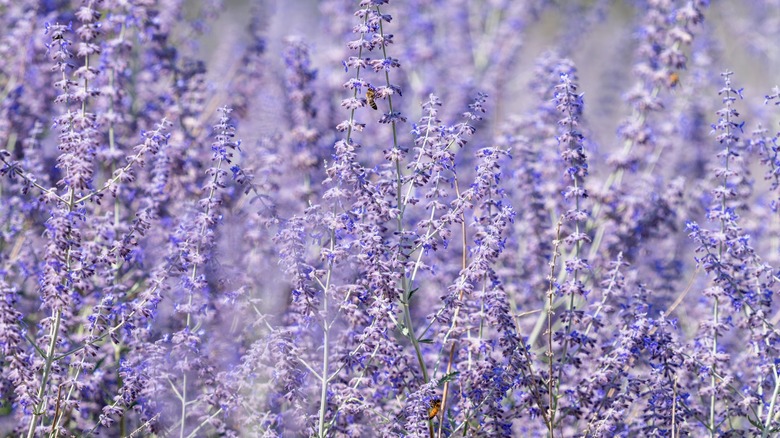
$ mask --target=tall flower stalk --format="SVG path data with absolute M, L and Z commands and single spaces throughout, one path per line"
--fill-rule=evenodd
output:
M 559 390 L 565 369 L 570 360 L 570 353 L 572 325 L 575 320 L 576 303 L 587 295 L 581 272 L 590 270 L 587 261 L 581 258 L 582 246 L 591 240 L 584 231 L 585 223 L 589 215 L 581 203 L 589 196 L 583 184 L 588 173 L 587 157 L 584 148 L 584 138 L 579 129 L 579 119 L 583 109 L 582 95 L 577 92 L 577 86 L 570 74 L 562 72 L 559 83 L 555 88 L 554 100 L 557 109 L 563 116 L 558 123 L 562 132 L 558 137 L 561 158 L 566 166 L 564 177 L 569 183 L 562 195 L 567 202 L 573 202 L 573 207 L 562 214 L 558 227 L 560 237 L 561 224 L 571 224 L 571 231 L 563 240 L 567 246 L 573 247 L 573 255 L 564 261 L 568 280 L 552 289 L 553 278 L 551 273 L 547 302 L 548 312 L 552 313 L 554 292 L 561 294 L 569 302 L 562 320 L 563 331 L 553 335 L 552 321 L 548 318 L 548 358 L 550 362 L 548 379 L 549 403 L 549 435 L 554 436 L 560 394 Z M 553 346 L 554 339 L 559 340 L 561 344 L 561 358 L 555 365 Z M 551 265 L 553 270 L 558 254 L 558 243 L 556 243 Z
M 67 33 L 71 27 L 57 24 L 47 26 L 47 33 L 51 35 L 50 53 L 54 63 L 53 69 L 61 74 L 55 85 L 62 93 L 55 99 L 66 106 L 67 112 L 59 117 L 56 122 L 60 133 L 60 154 L 57 165 L 64 171 L 64 178 L 57 183 L 66 190 L 66 194 L 57 197 L 53 188 L 46 191 L 54 201 L 49 226 L 49 237 L 52 241 L 47 252 L 48 266 L 44 275 L 42 296 L 44 305 L 53 313 L 47 322 L 48 329 L 47 342 L 36 404 L 30 417 L 27 438 L 33 438 L 40 418 L 42 427 L 46 427 L 48 415 L 52 373 L 64 319 L 71 315 L 75 288 L 84 278 L 84 272 L 73 272 L 73 266 L 81 262 L 79 249 L 81 238 L 78 224 L 84 217 L 75 210 L 84 204 L 78 197 L 91 187 L 96 138 L 95 115 L 87 111 L 88 98 L 97 93 L 89 84 L 96 74 L 96 70 L 90 66 L 90 57 L 100 50 L 94 43 L 100 27 L 96 21 L 100 14 L 94 9 L 95 5 L 91 1 L 83 8 L 79 17 L 81 24 L 77 31 L 82 40 L 76 51 L 85 63 L 73 72 L 79 82 L 72 80 L 70 75 L 74 68 L 69 62 L 71 45 Z

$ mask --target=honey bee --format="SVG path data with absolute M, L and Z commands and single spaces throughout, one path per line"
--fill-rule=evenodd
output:
M 376 93 L 374 88 L 369 86 L 369 87 L 366 92 L 366 97 L 368 105 L 373 109 L 376 110 L 378 109 L 377 105 L 375 101 Z
M 430 402 L 430 407 L 428 413 L 428 419 L 430 420 L 436 417 L 440 411 L 441 409 L 441 400 L 437 398 L 438 399 L 432 399 Z
M 674 88 L 678 85 L 680 80 L 679 73 L 675 72 L 670 73 L 667 78 L 667 83 L 670 88 Z

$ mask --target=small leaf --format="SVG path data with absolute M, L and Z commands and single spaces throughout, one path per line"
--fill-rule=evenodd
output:
M 459 375 L 459 371 L 455 371 L 445 375 L 441 378 L 439 379 L 438 384 L 441 385 L 447 382 L 453 381 L 456 376 Z

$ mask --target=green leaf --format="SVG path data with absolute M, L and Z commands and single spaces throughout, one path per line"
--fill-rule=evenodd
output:
M 459 376 L 459 371 L 455 371 L 445 375 L 438 380 L 438 385 L 442 385 L 447 382 L 453 381 L 458 374 Z

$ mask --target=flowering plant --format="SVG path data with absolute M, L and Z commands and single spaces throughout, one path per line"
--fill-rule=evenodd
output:
M 607 2 L 322 0 L 310 14 L 325 23 L 305 37 L 291 33 L 307 15 L 273 15 L 269 5 L 159 0 L 0 1 L 0 96 L 0 433 L 16 436 L 332 436 L 458 437 L 463 436 L 774 436 L 780 432 L 778 353 L 780 310 L 774 299 L 780 263 L 779 172 L 777 120 L 780 91 L 740 69 L 740 56 L 763 55 L 766 65 L 776 64 L 777 9 L 767 0 L 736 10 L 698 0 L 645 0 L 621 6 Z M 726 20 L 735 31 L 725 38 L 717 29 Z

